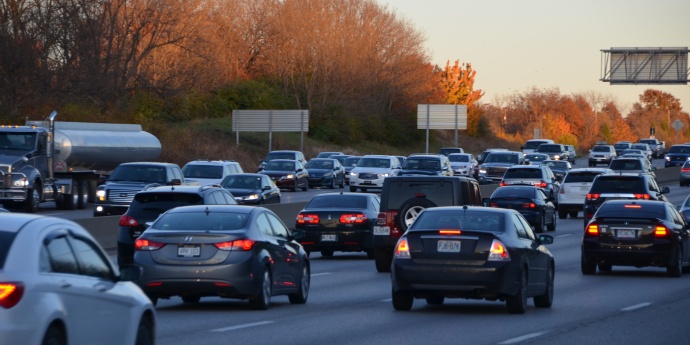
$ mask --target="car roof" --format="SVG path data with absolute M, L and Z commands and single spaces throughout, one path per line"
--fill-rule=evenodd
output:
M 178 193 L 200 193 L 213 188 L 213 189 L 224 190 L 222 187 L 212 185 L 194 186 L 179 185 L 175 186 L 160 186 L 141 191 L 138 193 L 159 193 L 163 192 Z
M 189 212 L 203 212 L 207 211 L 214 212 L 227 212 L 248 214 L 256 210 L 266 209 L 261 207 L 257 207 L 244 205 L 188 205 L 184 206 L 179 206 L 167 211 L 167 213 L 176 213 L 180 212 L 184 213 Z
M 174 166 L 178 166 L 178 165 L 174 163 L 160 162 L 128 162 L 126 163 L 122 163 L 119 165 L 148 165 L 163 166 L 170 167 Z
M 236 161 L 232 160 L 194 160 L 196 161 L 191 161 L 186 164 L 185 165 L 185 166 L 190 165 L 225 165 L 230 163 L 231 164 L 240 164 Z

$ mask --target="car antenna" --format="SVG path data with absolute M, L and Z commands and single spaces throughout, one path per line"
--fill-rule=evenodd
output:
M 210 212 L 210 210 L 208 206 L 207 205 L 204 211 L 206 214 L 208 216 Z

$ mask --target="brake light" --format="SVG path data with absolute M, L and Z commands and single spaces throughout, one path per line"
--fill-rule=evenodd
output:
M 300 224 L 318 224 L 320 220 L 318 215 L 314 214 L 299 214 L 297 217 L 297 223 Z
M 220 250 L 227 251 L 235 250 L 244 251 L 248 251 L 252 249 L 255 241 L 248 239 L 241 239 L 239 240 L 229 241 L 217 243 L 214 243 L 214 246 Z
M 394 254 L 396 258 L 410 258 L 410 253 L 408 243 L 406 238 L 401 238 L 396 245 L 395 254 Z
M 535 187 L 536 186 L 540 188 L 545 188 L 547 187 L 547 183 L 544 181 L 540 181 L 542 182 L 535 183 Z
M 663 237 L 667 236 L 668 232 L 667 228 L 664 226 L 656 226 L 654 233 L 655 237 Z
M 638 209 L 641 208 L 641 205 L 638 205 L 633 204 L 629 205 L 624 205 L 624 208 L 634 208 Z
M 602 195 L 599 193 L 588 193 L 586 198 L 588 199 L 586 200 L 597 200 Z
M 128 215 L 122 215 L 119 220 L 119 226 L 123 226 L 136 227 L 139 225 L 137 220 L 134 218 Z
M 147 240 L 149 239 L 142 239 L 140 238 L 135 241 L 135 250 L 146 251 L 154 251 L 159 249 L 165 246 L 165 244 L 163 243 Z
M 522 206 L 522 208 L 536 208 L 536 204 L 534 203 L 524 203 Z
M 439 234 L 444 235 L 459 235 L 461 234 L 461 230 L 457 230 L 441 229 L 440 231 L 439 229 Z
M 397 227 L 395 223 L 395 219 L 398 213 L 398 210 L 391 210 L 387 212 L 380 212 L 377 217 L 377 226 L 388 226 L 390 230 L 390 236 L 395 237 L 399 237 L 403 234 Z
M 18 304 L 21 299 L 23 295 L 24 290 L 24 286 L 22 283 L 14 282 L 0 282 L 0 306 L 7 309 L 11 308 Z
M 650 200 L 651 198 L 649 194 L 634 194 L 634 196 L 637 200 L 638 199 Z
M 689 168 L 683 167 L 685 168 L 681 168 L 681 172 L 685 172 L 684 173 L 690 172 L 690 168 Z
M 494 203 L 496 202 L 493 202 L 489 203 L 489 206 L 492 207 L 499 207 L 498 204 Z
M 599 229 L 597 223 L 588 225 L 586 233 L 588 235 L 594 236 L 598 236 L 599 234 Z
M 505 246 L 501 241 L 497 240 L 493 240 L 490 250 L 489 256 L 487 260 L 490 261 L 510 261 L 509 254 Z
M 507 184 L 503 181 L 501 181 L 500 184 L 500 186 L 506 186 Z
M 368 217 L 364 214 L 358 213 L 360 214 L 345 214 L 340 216 L 340 223 L 344 224 L 363 223 L 367 221 L 368 221 Z

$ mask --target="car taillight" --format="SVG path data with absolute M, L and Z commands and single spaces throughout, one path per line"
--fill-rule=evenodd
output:
M 502 186 L 506 186 L 507 184 L 503 181 L 501 181 L 499 185 Z
M 318 224 L 320 220 L 318 215 L 314 214 L 299 214 L 297 217 L 297 223 L 300 224 Z
M 497 203 L 493 202 L 492 202 L 488 204 L 490 205 L 488 206 L 493 207 L 499 207 Z
M 595 224 L 589 224 L 587 227 L 586 231 L 586 235 L 591 236 L 598 236 L 599 234 L 599 229 L 598 224 L 594 223 Z
M 138 226 L 138 221 L 134 218 L 130 216 L 125 214 L 126 215 L 122 215 L 119 220 L 119 226 L 123 226 L 136 227 Z
M 402 233 L 397 227 L 395 223 L 395 219 L 398 214 L 398 210 L 393 210 L 386 212 L 380 212 L 377 217 L 377 226 L 388 226 L 390 230 L 390 235 L 393 236 L 398 237 L 402 235 Z
M 501 241 L 497 240 L 493 240 L 492 245 L 491 243 L 490 253 L 487 260 L 490 261 L 510 261 L 510 257 L 506 247 Z
M 690 167 L 683 167 L 685 168 L 681 168 L 681 172 L 687 173 L 690 172 Z
M 651 200 L 651 196 L 648 194 L 634 194 L 634 197 L 637 199 Z
M 461 230 L 449 229 L 440 229 L 439 232 L 439 234 L 444 235 L 459 235 L 461 234 Z
M 368 221 L 368 217 L 364 214 L 358 213 L 360 214 L 345 214 L 340 216 L 340 223 L 343 224 L 363 223 L 367 221 Z
M 135 250 L 146 251 L 152 251 L 157 250 L 161 248 L 166 245 L 163 243 L 157 242 L 139 238 L 135 242 Z
M 523 203 L 522 208 L 536 208 L 536 204 L 534 203 Z
M 547 187 L 547 183 L 544 181 L 542 181 L 538 183 L 535 183 L 535 187 L 536 186 L 540 188 L 545 188 Z
M 586 197 L 588 201 L 589 200 L 596 200 L 602 195 L 599 193 L 588 193 Z
M 407 239 L 403 237 L 398 242 L 396 246 L 395 252 L 394 254 L 396 258 L 410 258 L 410 253 L 408 244 Z
M 657 226 L 655 227 L 654 236 L 657 237 L 663 237 L 667 236 L 668 232 L 667 228 L 664 226 Z
M 214 243 L 214 246 L 220 250 L 226 251 L 237 250 L 244 251 L 248 251 L 252 249 L 255 241 L 248 239 L 241 239 L 239 240 L 229 241 L 217 243 Z
M 17 282 L 0 282 L 0 306 L 6 309 L 11 308 L 18 304 L 21 299 L 23 295 L 24 289 L 24 284 Z

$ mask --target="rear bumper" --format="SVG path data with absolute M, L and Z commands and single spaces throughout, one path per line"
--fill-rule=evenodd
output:
M 664 267 L 670 265 L 673 259 L 676 245 L 670 241 L 666 241 L 645 246 L 607 245 L 601 245 L 597 241 L 585 239 L 582 246 L 582 254 L 585 261 L 591 263 L 602 263 L 621 266 L 633 266 L 637 267 L 654 266 Z

